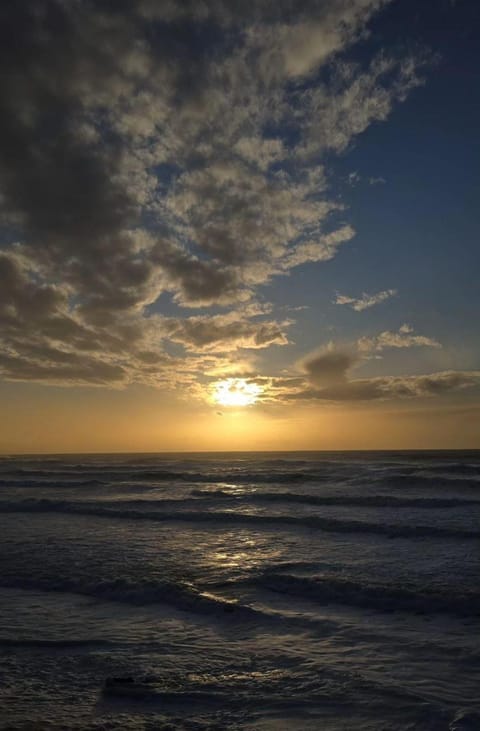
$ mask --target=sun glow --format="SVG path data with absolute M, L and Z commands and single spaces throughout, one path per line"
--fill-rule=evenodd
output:
M 222 406 L 242 407 L 254 404 L 258 399 L 263 389 L 258 385 L 254 383 L 249 383 L 247 380 L 238 378 L 229 378 L 214 384 L 213 397 L 214 402 Z

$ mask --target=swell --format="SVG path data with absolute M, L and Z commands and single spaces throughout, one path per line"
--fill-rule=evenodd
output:
M 234 511 L 140 511 L 131 509 L 123 510 L 109 507 L 113 503 L 88 502 L 74 503 L 44 499 L 37 500 L 30 499 L 16 502 L 10 501 L 0 502 L 0 513 L 58 513 L 72 515 L 92 516 L 103 518 L 137 521 L 205 523 L 212 526 L 224 524 L 243 524 L 266 527 L 276 527 L 287 526 L 329 532 L 352 533 L 373 533 L 393 538 L 398 537 L 416 538 L 433 537 L 456 540 L 480 538 L 480 531 L 423 525 L 397 525 L 348 520 L 342 520 L 317 516 L 301 516 L 258 514 Z
M 253 580 L 256 587 L 305 599 L 312 600 L 320 604 L 332 603 L 386 612 L 395 611 L 403 611 L 429 614 L 434 613 L 448 613 L 463 616 L 480 616 L 480 593 L 474 591 L 463 593 L 420 592 L 406 588 L 380 584 L 368 584 L 335 577 L 304 577 L 281 573 L 267 572 Z
M 474 505 L 480 506 L 480 500 L 460 498 L 417 498 L 399 497 L 388 495 L 343 495 L 327 496 L 285 492 L 258 492 L 239 495 L 220 489 L 215 490 L 201 489 L 193 489 L 190 494 L 195 497 L 229 499 L 235 502 L 268 502 L 281 503 L 286 502 L 310 505 L 368 507 L 408 507 L 428 509 L 458 507 Z

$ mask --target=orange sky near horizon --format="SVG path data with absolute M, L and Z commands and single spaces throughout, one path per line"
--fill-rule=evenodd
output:
M 241 408 L 217 406 L 189 400 L 179 400 L 163 392 L 141 387 L 123 390 L 110 390 L 82 388 L 69 389 L 10 383 L 2 388 L 2 419 L 0 425 L 0 453 L 54 453 L 263 450 L 268 451 L 300 450 L 399 449 L 474 449 L 480 447 L 480 408 L 469 405 L 466 399 L 440 407 L 427 400 L 414 404 L 323 405 L 319 406 L 258 404 Z

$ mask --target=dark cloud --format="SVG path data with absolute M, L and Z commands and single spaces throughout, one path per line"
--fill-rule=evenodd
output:
M 165 278 L 164 285 L 165 289 L 175 293 L 175 299 L 186 306 L 207 306 L 215 304 L 227 304 L 248 298 L 249 294 L 245 287 L 242 288 L 241 274 L 233 266 L 226 266 L 217 261 L 211 261 L 200 259 L 168 241 L 161 241 L 156 244 L 151 253 L 151 261 L 158 264 Z
M 7 0 L 0 6 L 0 61 L 2 72 L 0 99 L 0 183 L 6 212 L 24 228 L 30 242 L 37 247 L 65 247 L 76 253 L 76 247 L 96 248 L 99 242 L 128 225 L 133 215 L 133 204 L 117 180 L 120 152 L 117 140 L 97 137 L 96 120 L 92 122 L 88 114 L 103 100 L 112 102 L 123 87 L 126 92 L 132 80 L 118 62 L 133 40 L 125 24 L 108 21 L 95 12 L 88 12 L 90 4 L 56 2 L 47 0 L 16 2 Z
M 35 380 L 53 384 L 92 385 L 106 385 L 110 386 L 125 385 L 128 380 L 128 374 L 122 366 L 105 362 L 100 359 L 88 358 L 77 354 L 68 356 L 67 354 L 59 352 L 46 354 L 37 352 L 28 359 L 17 355 L 0 354 L 0 373 L 7 379 L 17 381 Z
M 346 351 L 334 350 L 327 350 L 325 351 L 311 354 L 302 361 L 301 366 L 307 375 L 309 381 L 316 386 L 325 386 L 338 384 L 342 384 L 346 379 L 348 371 L 357 363 L 358 359 L 354 354 Z

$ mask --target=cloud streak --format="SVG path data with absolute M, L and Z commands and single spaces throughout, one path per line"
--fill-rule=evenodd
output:
M 337 294 L 335 301 L 335 304 L 350 306 L 354 311 L 361 312 L 375 306 L 397 295 L 397 290 L 393 289 L 387 289 L 374 294 L 369 294 L 364 292 L 359 298 L 355 298 L 345 295 Z
M 389 376 L 359 379 L 345 380 L 323 388 L 315 388 L 309 387 L 299 388 L 283 394 L 283 398 L 288 401 L 315 401 L 348 402 L 414 398 L 425 398 L 444 395 L 454 392 L 480 387 L 480 371 L 445 371 L 423 375 L 399 376 Z

